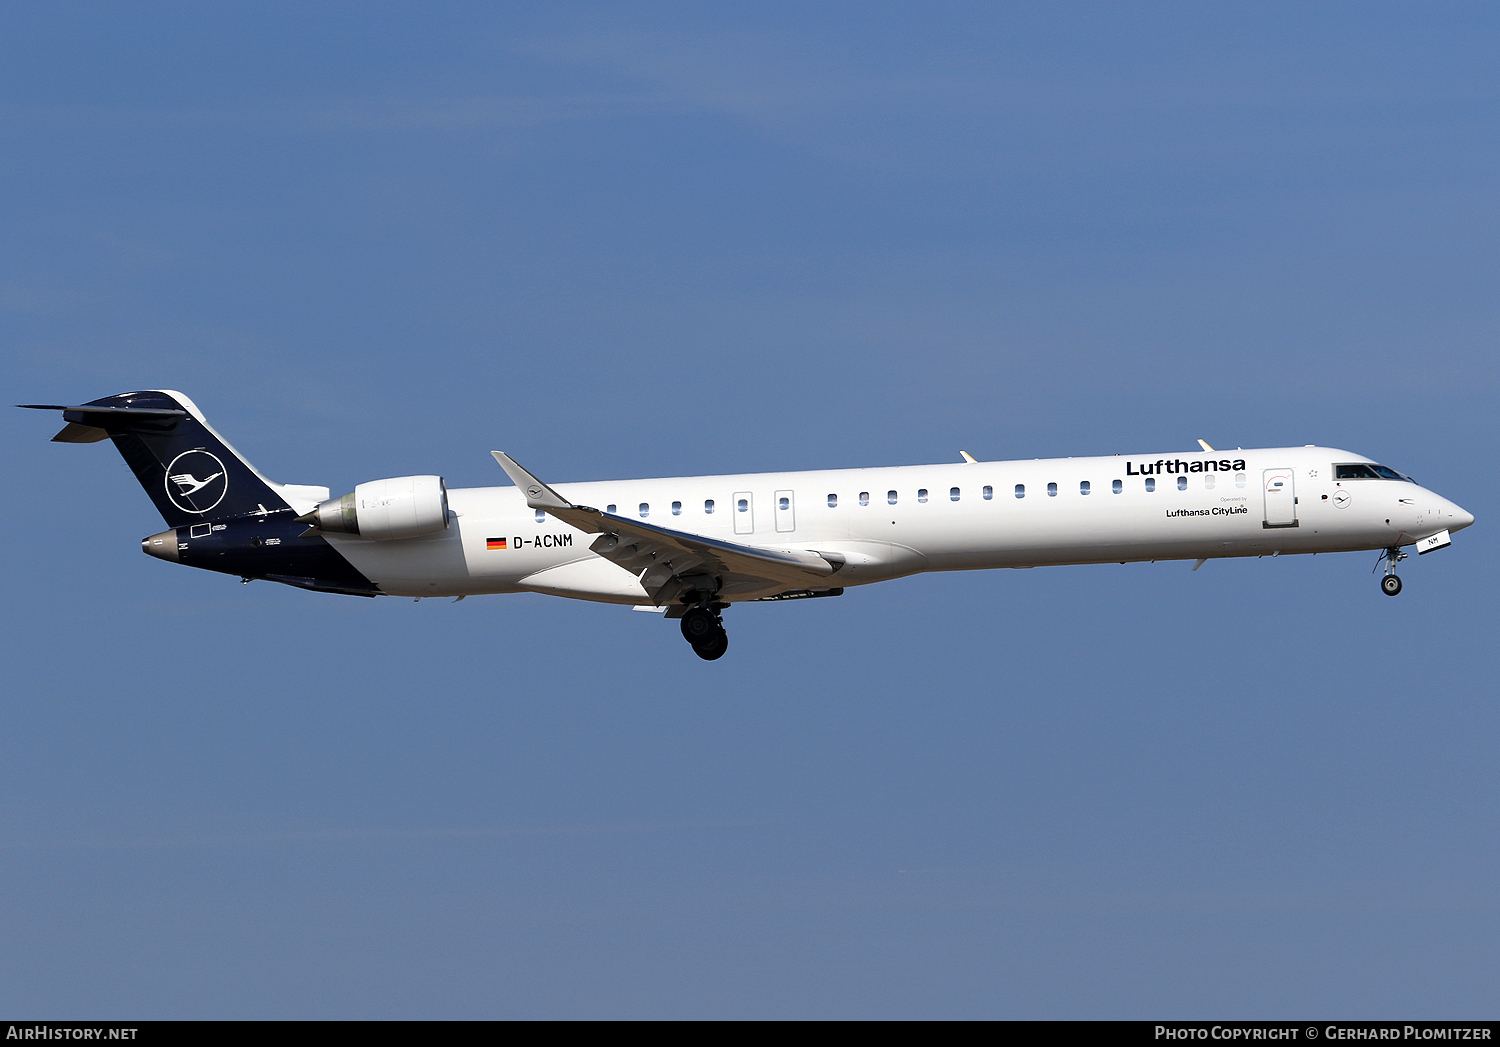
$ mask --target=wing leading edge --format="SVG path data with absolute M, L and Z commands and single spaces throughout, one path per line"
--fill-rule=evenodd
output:
M 529 507 L 540 510 L 584 532 L 598 535 L 590 545 L 592 551 L 637 576 L 657 607 L 685 594 L 700 593 L 706 598 L 757 599 L 789 589 L 820 588 L 845 562 L 841 554 L 782 548 L 753 547 L 673 530 L 571 503 L 501 451 L 491 451 L 493 457 L 525 496 Z

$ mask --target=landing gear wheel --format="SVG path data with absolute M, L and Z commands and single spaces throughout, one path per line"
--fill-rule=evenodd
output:
M 1396 574 L 1390 574 L 1383 577 L 1380 584 L 1383 594 L 1390 596 L 1397 596 L 1402 590 L 1402 581 Z
M 695 646 L 710 639 L 716 631 L 723 631 L 717 616 L 708 608 L 698 607 L 685 613 L 680 621 L 681 633 L 687 641 Z
M 715 629 L 709 636 L 703 640 L 693 644 L 693 649 L 698 656 L 705 660 L 717 660 L 727 651 L 728 639 L 726 631 L 720 626 Z

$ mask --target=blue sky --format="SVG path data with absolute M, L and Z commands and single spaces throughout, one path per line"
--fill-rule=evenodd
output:
M 542 5 L 44 5 L 0 13 L 0 320 L 9 402 L 74 402 L 141 387 L 180 388 L 269 476 L 344 490 L 371 478 L 439 471 L 453 487 L 504 482 L 487 451 L 502 447 L 547 479 L 566 480 L 1000 458 L 1316 443 L 1347 447 L 1411 473 L 1479 518 L 1447 551 L 1403 564 L 1404 594 L 1381 597 L 1366 554 L 919 577 L 803 604 L 733 609 L 726 659 L 699 663 L 670 624 L 626 610 L 522 595 L 439 602 L 340 599 L 184 570 L 138 553 L 161 521 L 111 448 L 48 445 L 54 422 L 26 411 L 0 415 L 8 447 L 6 689 L 0 708 L 0 1008 L 12 1014 L 143 1017 L 1454 1017 L 1490 1014 L 1499 973 L 1493 494 L 1482 463 L 1494 438 L 1500 17 L 1474 5 Z

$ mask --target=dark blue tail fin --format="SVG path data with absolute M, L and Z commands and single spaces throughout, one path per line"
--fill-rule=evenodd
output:
M 111 438 L 169 526 L 204 523 L 248 514 L 267 515 L 294 512 L 283 496 L 283 488 L 263 476 L 209 427 L 195 405 L 185 395 L 165 389 L 116 394 L 80 406 L 32 405 L 22 406 L 62 410 L 67 426 L 53 438 L 61 442 L 91 442 Z

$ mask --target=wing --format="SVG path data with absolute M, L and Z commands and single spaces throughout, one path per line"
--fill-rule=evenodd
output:
M 687 592 L 705 592 L 727 599 L 752 599 L 792 589 L 827 588 L 827 579 L 845 565 L 843 555 L 801 549 L 748 546 L 668 529 L 571 503 L 500 451 L 491 454 L 525 496 L 529 507 L 538 509 L 582 531 L 599 535 L 590 545 L 592 551 L 636 575 L 658 607 Z

